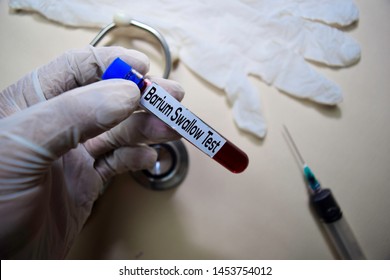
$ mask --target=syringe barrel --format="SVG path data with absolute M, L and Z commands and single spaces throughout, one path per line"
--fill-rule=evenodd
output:
M 337 251 L 342 259 L 353 260 L 361 260 L 366 259 L 362 250 L 359 244 L 345 218 L 341 217 L 340 219 L 334 222 L 330 223 L 325 223 L 325 228 Z
M 358 243 L 341 210 L 330 189 L 321 189 L 320 191 L 313 194 L 311 198 L 311 202 L 320 219 L 324 222 L 325 228 L 337 251 L 342 259 L 365 259 L 364 255 Z

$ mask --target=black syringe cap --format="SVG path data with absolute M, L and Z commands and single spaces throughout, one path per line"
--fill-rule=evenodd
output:
M 331 189 L 322 189 L 322 190 L 316 193 L 311 196 L 311 201 L 314 208 L 317 213 L 322 220 L 326 223 L 330 223 L 334 222 L 338 220 L 342 217 L 342 213 L 340 208 L 330 190 Z

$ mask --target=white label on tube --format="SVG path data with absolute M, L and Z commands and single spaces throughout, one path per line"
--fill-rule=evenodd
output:
M 157 84 L 153 83 L 143 92 L 140 101 L 140 105 L 156 116 L 166 124 L 175 130 L 182 136 L 212 158 L 226 142 L 224 138 L 206 124 L 186 108 L 178 101 Z

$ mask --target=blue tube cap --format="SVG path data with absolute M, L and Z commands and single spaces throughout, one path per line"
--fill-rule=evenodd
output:
M 116 58 L 108 67 L 104 73 L 103 72 L 102 78 L 103 80 L 112 79 L 125 79 L 134 82 L 138 87 L 141 91 L 144 88 L 145 84 L 144 80 L 141 74 L 139 73 L 135 70 L 128 64 L 121 59 L 120 58 Z

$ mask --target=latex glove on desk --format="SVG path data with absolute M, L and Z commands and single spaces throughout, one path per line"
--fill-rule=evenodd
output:
M 132 113 L 137 109 L 140 95 L 138 87 L 132 82 L 125 80 L 98 81 L 104 70 L 116 57 L 120 57 L 144 75 L 150 66 L 147 57 L 139 52 L 118 48 L 87 48 L 68 52 L 57 59 L 26 76 L 0 93 L 0 259 L 13 258 L 48 258 L 53 259 L 64 258 L 90 214 L 93 204 L 103 190 L 104 184 L 114 175 L 130 170 L 137 170 L 152 167 L 157 158 L 157 152 L 145 144 L 157 143 L 178 138 L 177 134 L 151 115 L 145 112 Z M 157 79 L 158 83 L 179 100 L 183 99 L 184 93 L 178 84 L 172 81 Z
M 168 41 L 172 52 L 197 74 L 215 86 L 225 91 L 232 106 L 235 120 L 239 127 L 260 137 L 265 137 L 266 128 L 257 91 L 250 83 L 248 75 L 258 76 L 262 81 L 296 97 L 307 98 L 319 103 L 333 105 L 342 101 L 341 88 L 314 70 L 307 61 L 312 61 L 331 66 L 344 67 L 355 63 L 360 57 L 360 48 L 357 42 L 336 26 L 345 27 L 358 20 L 359 12 L 353 0 L 224 0 L 206 1 L 146 0 L 142 1 L 112 0 L 81 1 L 77 0 L 62 1 L 33 0 L 10 0 L 10 6 L 18 9 L 35 10 L 55 21 L 74 26 L 104 26 L 112 21 L 112 16 L 119 11 L 123 11 L 133 18 L 144 22 L 158 29 Z

